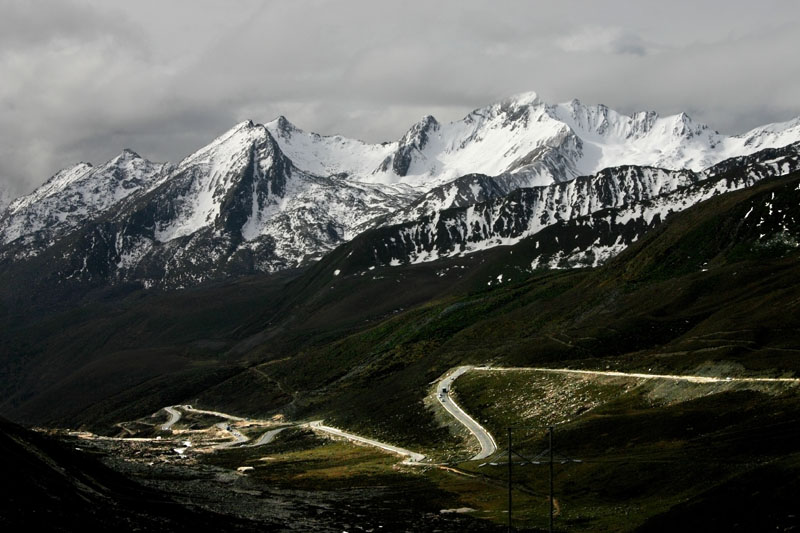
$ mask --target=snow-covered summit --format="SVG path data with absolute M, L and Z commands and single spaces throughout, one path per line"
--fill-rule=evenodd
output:
M 731 137 L 729 141 L 732 149 L 738 148 L 752 152 L 765 148 L 778 147 L 788 144 L 787 140 L 800 138 L 800 117 L 797 117 L 792 120 L 784 122 L 770 124 L 758 127 L 743 134 Z
M 512 173 L 525 176 L 530 186 L 567 181 L 581 175 L 593 174 L 605 168 L 630 164 L 699 171 L 727 158 L 749 154 L 763 148 L 784 146 L 800 139 L 800 120 L 764 126 L 738 136 L 725 136 L 681 113 L 663 117 L 652 111 L 624 115 L 602 105 L 586 105 L 577 100 L 550 105 L 533 92 L 514 96 L 475 110 L 460 120 L 444 124 L 429 116 L 412 126 L 402 138 L 394 142 L 370 144 L 340 136 L 325 136 L 301 130 L 282 117 L 266 125 L 288 157 L 301 169 L 317 174 L 346 174 L 350 179 L 369 183 L 404 184 L 426 191 L 472 172 L 494 176 Z
M 566 191 L 574 178 L 613 169 L 604 179 L 609 191 L 622 188 L 624 175 L 614 168 L 629 164 L 651 169 L 635 171 L 653 177 L 654 191 L 682 186 L 681 172 L 699 171 L 725 159 L 800 141 L 800 119 L 764 126 L 738 136 L 725 136 L 683 114 L 662 117 L 653 111 L 624 115 L 602 105 L 586 105 L 577 100 L 556 104 L 545 103 L 536 93 L 523 93 L 474 110 L 460 120 L 444 123 L 427 114 L 394 142 L 368 143 L 338 135 L 325 136 L 304 131 L 282 116 L 266 124 L 243 121 L 175 165 L 151 163 L 128 149 L 98 168 L 84 162 L 59 172 L 33 193 L 15 201 L 0 216 L 0 258 L 24 258 L 41 253 L 71 230 L 86 249 L 69 254 L 71 263 L 63 272 L 85 279 L 141 280 L 148 286 L 186 286 L 231 275 L 279 270 L 309 263 L 365 230 L 409 222 L 502 199 L 520 188 L 558 186 L 552 191 Z M 549 200 L 554 215 L 568 208 L 560 195 Z
M 17 199 L 10 204 L 0 220 L 0 243 L 4 244 L 25 235 L 45 230 L 49 238 L 72 228 L 89 218 L 95 217 L 132 195 L 148 190 L 156 185 L 167 165 L 148 161 L 131 150 L 126 149 L 117 156 L 99 167 L 94 167 L 88 163 L 80 163 L 58 172 L 32 193 Z
M 307 132 L 291 124 L 285 117 L 282 116 L 264 125 L 279 144 L 283 153 L 287 155 L 297 167 L 309 173 L 320 176 L 345 175 L 361 180 L 370 175 L 393 150 L 394 143 L 372 144 L 338 135 L 325 136 L 315 133 Z
M 264 204 L 268 199 L 273 202 L 284 193 L 287 179 L 291 176 L 291 163 L 283 155 L 272 137 L 264 126 L 246 120 L 232 128 L 206 146 L 181 161 L 159 190 L 155 201 L 165 202 L 164 215 L 156 224 L 155 239 L 162 242 L 189 235 L 201 229 L 225 224 L 227 213 L 235 204 L 238 209 L 251 209 L 251 204 L 240 205 L 245 195 L 252 202 Z
M 266 137 L 266 129 L 261 125 L 256 125 L 250 119 L 237 124 L 205 146 L 185 158 L 177 166 L 174 172 L 179 172 L 190 166 L 205 166 L 214 165 L 218 167 L 224 167 L 228 162 L 233 162 L 241 156 L 241 152 L 254 142 L 263 141 Z

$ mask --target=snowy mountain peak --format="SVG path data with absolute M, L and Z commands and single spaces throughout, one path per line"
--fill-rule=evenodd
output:
M 285 156 L 266 126 L 248 121 L 239 124 L 182 161 L 157 191 L 159 198 L 156 214 L 154 239 L 159 242 L 167 242 L 211 227 L 240 236 L 239 232 L 245 231 L 248 237 L 256 236 L 258 224 L 246 222 L 256 213 L 261 218 L 263 211 L 283 197 L 294 166 Z
M 297 132 L 301 131 L 284 116 L 280 115 L 279 117 L 270 123 L 266 127 L 272 131 L 277 131 L 279 135 L 285 137 Z M 268 127 L 274 123 L 274 129 Z
M 782 146 L 800 139 L 800 127 L 797 122 L 772 125 L 733 138 L 721 135 L 704 124 L 695 122 L 685 113 L 662 117 L 652 110 L 626 115 L 602 105 L 587 105 L 576 99 L 560 104 L 546 104 L 535 91 L 516 95 L 475 110 L 460 120 L 443 124 L 428 116 L 409 128 L 399 140 L 390 143 L 370 144 L 340 136 L 329 137 L 302 131 L 281 117 L 266 126 L 287 156 L 303 171 L 322 176 L 339 175 L 353 181 L 396 186 L 409 186 L 424 193 L 467 174 L 476 173 L 510 179 L 517 186 L 534 186 L 566 181 L 611 167 L 629 164 L 677 169 L 689 168 L 698 171 L 729 157 L 748 154 L 762 148 Z
M 117 279 L 146 279 L 152 282 L 186 286 L 233 272 L 270 271 L 305 264 L 366 229 L 428 217 L 498 199 L 522 188 L 547 186 L 560 195 L 576 177 L 597 174 L 608 168 L 639 165 L 644 179 L 658 189 L 679 184 L 677 172 L 699 171 L 725 159 L 800 141 L 800 119 L 764 126 L 735 137 L 724 136 L 682 114 L 663 117 L 652 111 L 624 115 L 603 105 L 586 105 L 576 99 L 560 104 L 547 104 L 535 93 L 523 93 L 476 110 L 460 120 L 442 124 L 428 114 L 392 142 L 372 144 L 338 135 L 326 136 L 301 130 L 282 115 L 266 124 L 242 121 L 174 166 L 154 164 L 128 149 L 98 168 L 82 163 L 58 173 L 34 193 L 16 201 L 0 217 L 0 240 L 21 257 L 35 255 L 68 231 L 86 225 L 86 238 L 102 245 L 85 252 L 96 258 L 89 263 L 107 266 Z M 603 180 L 610 192 L 623 185 L 620 171 L 613 171 Z M 560 196 L 553 196 L 550 212 L 561 217 Z M 78 261 L 69 272 L 85 272 L 87 261 Z
M 169 165 L 154 163 L 144 158 L 134 151 L 130 149 L 126 148 L 119 154 L 98 168 L 105 171 L 105 174 L 114 179 L 121 180 L 129 179 L 132 176 L 140 173 L 145 174 L 149 174 L 156 168 L 165 168 Z
M 143 193 L 156 186 L 167 165 L 150 162 L 129 149 L 97 168 L 88 163 L 80 163 L 59 172 L 32 193 L 14 201 L 0 220 L 0 243 L 7 243 L 26 235 L 41 232 L 43 239 L 48 240 L 73 228 L 88 218 L 97 216 L 131 196 Z
M 789 121 L 761 126 L 743 134 L 734 137 L 748 150 L 757 150 L 766 147 L 780 146 L 786 138 L 791 138 L 800 139 L 800 116 L 794 119 Z
M 532 110 L 543 108 L 545 105 L 536 92 L 528 92 L 513 96 L 474 110 L 465 117 L 463 121 L 469 123 L 475 123 L 479 124 L 497 119 L 501 120 L 504 127 L 516 128 L 518 123 L 522 121 L 527 124 L 527 120 L 530 115 Z
M 632 116 L 630 136 L 635 137 L 641 136 L 647 134 L 653 127 L 659 117 L 658 113 L 654 111 L 643 111 L 633 114 Z
M 256 144 L 262 143 L 270 136 L 265 126 L 260 124 L 255 124 L 250 119 L 236 125 L 221 135 L 209 144 L 184 159 L 178 166 L 177 171 L 193 166 L 213 167 L 219 170 L 225 170 L 227 165 L 234 163 L 238 160 Z
M 643 111 L 628 115 L 621 114 L 602 104 L 592 106 L 583 104 L 577 98 L 565 103 L 547 106 L 547 113 L 553 118 L 567 124 L 580 138 L 597 135 L 616 143 L 639 139 L 652 134 L 667 143 L 682 139 L 689 140 L 706 132 L 719 135 L 704 124 L 695 122 L 685 113 L 661 118 L 655 111 Z M 658 125 L 659 130 L 653 129 Z
M 674 117 L 674 121 L 675 125 L 673 131 L 674 135 L 690 139 L 696 135 L 703 134 L 701 133 L 709 129 L 708 125 L 694 122 L 690 116 L 683 111 Z
M 133 150 L 129 148 L 124 148 L 118 157 L 122 158 L 137 159 L 142 159 L 142 158 L 138 153 Z
M 430 131 L 438 129 L 440 123 L 431 115 L 426 115 L 418 122 L 411 127 L 403 137 L 400 142 L 401 144 L 418 143 L 422 142 L 421 149 L 426 141 L 422 140 Z
M 48 179 L 45 183 L 30 194 L 19 198 L 13 202 L 9 207 L 9 212 L 16 212 L 23 209 L 39 201 L 44 198 L 56 195 L 84 176 L 94 168 L 90 163 L 82 162 L 73 166 L 61 170 Z
M 415 160 L 422 159 L 427 159 L 423 151 L 432 136 L 439 128 L 439 123 L 433 116 L 427 115 L 409 129 L 399 142 L 396 151 L 391 155 L 386 157 L 379 167 L 373 173 L 385 173 L 390 170 L 396 176 L 403 177 L 407 175 L 412 164 Z
M 368 181 L 383 181 L 370 178 L 374 171 L 397 147 L 398 143 L 371 144 L 338 135 L 327 136 L 305 131 L 290 123 L 286 118 L 281 116 L 265 125 L 266 129 L 278 143 L 282 151 L 293 163 L 299 169 L 318 176 L 345 175 Z

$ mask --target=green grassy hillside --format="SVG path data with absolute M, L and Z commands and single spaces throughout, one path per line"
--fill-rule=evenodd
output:
M 717 197 L 677 214 L 604 266 L 595 270 L 530 271 L 534 240 L 446 261 L 399 267 L 372 268 L 358 258 L 368 251 L 368 235 L 344 246 L 308 270 L 167 294 L 131 293 L 85 301 L 79 309 L 21 314 L 7 312 L 3 330 L 3 412 L 24 422 L 86 426 L 114 433 L 115 423 L 146 416 L 167 404 L 182 403 L 250 416 L 282 415 L 293 420 L 324 418 L 328 423 L 425 453 L 472 472 L 470 479 L 451 472 L 430 471 L 427 478 L 494 520 L 503 521 L 505 470 L 466 462 L 470 437 L 450 423 L 432 399 L 432 383 L 452 366 L 467 364 L 519 367 L 560 367 L 701 375 L 782 377 L 800 375 L 800 250 L 800 176 L 793 175 Z M 722 529 L 792 525 L 793 503 L 786 495 L 797 489 L 799 407 L 797 389 L 724 385 L 702 388 L 615 380 L 554 378 L 532 380 L 524 374 L 468 374 L 455 384 L 459 402 L 499 438 L 506 427 L 557 423 L 560 452 L 585 462 L 559 466 L 556 479 L 560 492 L 560 529 L 592 531 L 688 527 L 693 516 L 722 524 Z M 519 470 L 519 524 L 543 528 L 547 509 L 542 469 Z M 544 434 L 520 429 L 519 450 L 528 456 L 544 449 Z M 751 494 L 760 505 L 758 514 L 738 512 Z M 570 227 L 545 229 L 550 238 Z

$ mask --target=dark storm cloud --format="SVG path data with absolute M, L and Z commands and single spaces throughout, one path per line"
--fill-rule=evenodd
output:
M 242 119 L 267 121 L 282 113 L 301 128 L 379 141 L 397 138 L 422 115 L 433 114 L 442 121 L 458 118 L 472 109 L 517 92 L 536 90 L 546 101 L 564 101 L 576 97 L 587 103 L 604 103 L 625 113 L 650 108 L 664 114 L 684 111 L 722 131 L 736 133 L 765 122 L 790 119 L 800 113 L 800 63 L 797 57 L 800 5 L 794 2 L 666 2 L 592 1 L 556 2 L 444 0 L 433 2 L 203 0 L 118 2 L 65 0 L 28 2 L 0 0 L 0 177 L 17 195 L 29 191 L 58 169 L 83 159 L 102 163 L 127 146 L 152 159 L 177 161 Z

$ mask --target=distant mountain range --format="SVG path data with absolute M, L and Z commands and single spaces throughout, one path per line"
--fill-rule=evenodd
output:
M 84 162 L 61 171 L 32 193 L 8 204 L 0 218 L 0 269 L 13 278 L 21 269 L 45 269 L 38 281 L 99 285 L 133 281 L 148 287 L 181 288 L 249 273 L 272 272 L 309 264 L 355 237 L 374 240 L 373 263 L 389 265 L 425 261 L 511 243 L 557 226 L 581 237 L 542 233 L 542 255 L 530 268 L 599 264 L 620 251 L 667 215 L 715 194 L 748 186 L 763 178 L 797 170 L 800 135 L 800 120 L 763 126 L 738 136 L 724 136 L 682 114 L 663 118 L 650 111 L 625 116 L 603 106 L 587 106 L 575 100 L 551 106 L 529 92 L 473 111 L 461 120 L 444 125 L 429 115 L 411 127 L 399 141 L 378 144 L 301 131 L 282 116 L 266 125 L 242 122 L 176 165 L 150 162 L 128 149 L 98 168 Z
M 520 458 L 548 448 L 540 423 L 556 424 L 559 454 L 579 459 L 557 470 L 556 490 L 566 504 L 557 524 L 576 530 L 788 530 L 797 525 L 796 495 L 800 489 L 800 397 L 796 394 L 800 365 L 800 149 L 796 123 L 768 126 L 739 137 L 721 136 L 682 117 L 622 116 L 596 106 L 568 120 L 577 103 L 549 106 L 528 95 L 481 110 L 449 126 L 426 118 L 399 142 L 380 145 L 303 133 L 283 119 L 261 126 L 246 121 L 176 165 L 150 162 L 129 150 L 98 168 L 84 163 L 59 173 L 31 195 L 15 200 L 0 218 L 0 416 L 49 430 L 30 432 L 0 418 L 4 475 L 15 484 L 0 520 L 16 530 L 39 522 L 66 530 L 110 529 L 246 531 L 275 528 L 347 530 L 401 513 L 402 530 L 494 531 L 502 526 L 445 511 L 475 502 L 476 482 L 488 496 L 469 514 L 505 520 L 503 469 L 468 461 L 471 436 L 446 424 L 436 408 L 432 384 L 462 364 L 493 368 L 459 377 L 453 399 L 499 440 L 512 425 Z M 188 416 L 172 437 L 162 428 L 167 406 L 188 405 L 274 423 L 287 431 L 264 447 L 240 446 L 216 453 L 188 433 L 206 422 Z M 475 477 L 393 474 L 397 460 L 327 441 L 294 424 L 321 419 L 348 432 L 430 454 L 431 460 L 471 470 Z M 546 522 L 546 482 L 535 468 L 519 468 L 517 505 L 534 511 L 513 514 L 520 527 L 537 528 Z M 250 422 L 241 430 L 253 438 L 262 431 Z M 452 527 L 440 527 L 440 516 L 453 517 Z M 220 444 L 224 432 L 207 434 Z

